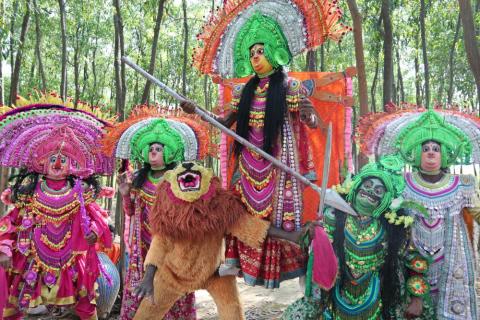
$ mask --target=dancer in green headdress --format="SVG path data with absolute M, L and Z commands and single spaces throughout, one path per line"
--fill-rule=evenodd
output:
M 358 213 L 357 218 L 327 207 L 325 214 L 325 223 L 339 261 L 339 277 L 335 287 L 322 298 L 327 307 L 325 314 L 325 318 L 362 320 L 385 319 L 397 319 L 403 290 L 402 275 L 406 267 L 420 275 L 422 271 L 410 262 L 416 261 L 424 267 L 428 266 L 428 261 L 419 259 L 418 255 L 413 252 L 405 256 L 408 239 L 408 227 L 413 219 L 404 215 L 401 208 L 407 204 L 402 202 L 401 195 L 405 186 L 401 172 L 404 164 L 399 158 L 392 156 L 381 159 L 378 163 L 371 163 L 363 167 L 359 174 L 355 176 L 349 184 L 347 199 Z M 424 287 L 424 293 L 428 293 L 428 287 Z
M 379 155 L 397 153 L 412 167 L 412 172 L 405 172 L 405 188 L 403 192 L 404 199 L 414 201 L 421 205 L 406 209 L 407 214 L 414 219 L 411 244 L 420 254 L 423 259 L 431 261 L 430 267 L 421 273 L 426 275 L 424 280 L 418 277 L 418 272 L 408 274 L 406 280 L 410 300 L 404 314 L 411 318 L 421 315 L 421 319 L 478 319 L 475 285 L 473 243 L 473 219 L 479 220 L 477 181 L 470 175 L 455 175 L 450 172 L 454 164 L 480 163 L 480 146 L 477 142 L 480 138 L 480 123 L 477 117 L 453 110 L 422 110 L 417 108 L 393 112 L 386 117 L 380 115 L 372 122 L 364 121 L 365 127 L 360 129 L 360 138 L 369 153 Z M 431 299 L 433 305 L 432 316 L 425 309 L 425 299 Z M 419 294 L 418 289 L 431 287 L 428 295 Z M 415 260 L 412 265 L 424 265 Z

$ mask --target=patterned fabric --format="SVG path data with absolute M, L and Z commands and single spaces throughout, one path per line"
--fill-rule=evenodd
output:
M 156 184 L 147 179 L 141 189 L 132 189 L 132 202 L 128 202 L 129 206 L 124 207 L 125 214 L 130 217 L 130 225 L 125 225 L 125 230 L 129 232 L 126 240 L 127 250 L 129 253 L 129 262 L 125 281 L 120 319 L 125 320 L 133 319 L 141 301 L 133 295 L 133 291 L 139 284 L 143 278 L 144 270 L 144 261 L 152 240 L 148 218 L 151 207 L 155 198 Z M 192 320 L 196 320 L 195 301 L 194 292 L 185 296 L 176 302 L 169 312 L 165 315 L 164 320 L 171 320 L 175 319 Z
M 301 184 L 294 178 L 282 171 L 278 170 L 269 162 L 247 148 L 242 148 L 238 163 L 238 180 L 234 182 L 234 188 L 240 195 L 243 202 L 251 214 L 263 219 L 272 221 L 275 226 L 289 232 L 300 229 L 302 225 L 303 200 L 302 195 L 303 189 Z M 277 288 L 282 280 L 291 279 L 304 274 L 304 268 L 305 259 L 299 246 L 283 241 L 268 239 L 264 245 L 263 251 L 249 248 L 236 239 L 232 239 L 227 242 L 227 263 L 241 266 L 246 283 L 251 285 L 262 284 L 268 288 Z M 304 159 L 308 159 L 309 146 L 300 147 L 301 143 L 307 143 L 298 141 L 300 126 L 298 119 L 298 104 L 300 93 L 300 86 L 298 81 L 294 79 L 288 79 L 287 102 L 289 112 L 285 116 L 282 138 L 273 149 L 273 154 L 289 167 L 306 175 L 313 170 Z M 261 148 L 264 140 L 263 129 L 263 123 L 269 78 L 262 78 L 255 93 L 250 113 L 250 124 L 249 141 Z M 236 88 L 235 93 L 241 96 L 241 88 Z M 301 165 L 307 163 L 307 166 Z
M 76 312 L 83 319 L 91 318 L 95 313 L 95 280 L 100 275 L 99 261 L 94 247 L 87 244 L 81 224 L 80 204 L 76 190 L 69 185 L 67 181 L 52 181 L 51 185 L 48 180 L 38 183 L 33 196 L 23 197 L 15 204 L 16 208 L 1 219 L 14 227 L 0 234 L 0 243 L 6 239 L 15 239 L 12 266 L 8 281 L 10 287 L 9 302 L 4 311 L 4 317 L 19 316 L 23 310 L 43 304 L 62 306 L 76 304 Z M 90 221 L 90 228 L 95 231 L 100 241 L 108 248 L 111 244 L 111 236 L 106 220 L 108 214 L 95 203 L 90 190 L 85 190 L 84 195 L 84 202 L 87 215 Z
M 477 319 L 476 295 L 474 285 L 474 265 L 472 248 L 461 212 L 464 207 L 472 207 L 475 195 L 475 179 L 471 176 L 446 174 L 439 182 L 432 184 L 423 181 L 417 173 L 409 173 L 405 174 L 406 186 L 403 198 L 413 200 L 423 205 L 428 211 L 428 217 L 413 209 L 408 209 L 409 214 L 416 220 L 412 228 L 412 237 L 416 250 L 426 259 L 432 261 L 427 274 L 428 282 L 431 288 L 431 294 L 436 312 L 437 319 Z

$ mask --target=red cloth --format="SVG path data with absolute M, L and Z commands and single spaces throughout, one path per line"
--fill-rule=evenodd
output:
M 312 248 L 314 256 L 313 273 L 313 281 L 323 289 L 330 290 L 334 285 L 337 277 L 338 269 L 338 261 L 330 241 L 326 233 L 322 227 L 315 227 L 315 236 L 312 242 Z

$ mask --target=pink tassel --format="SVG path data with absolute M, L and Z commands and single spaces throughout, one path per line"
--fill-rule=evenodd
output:
M 334 286 L 338 272 L 338 261 L 337 259 L 331 243 L 326 233 L 322 227 L 315 227 L 315 235 L 312 244 L 312 250 L 314 255 L 313 272 L 313 281 L 321 288 L 325 290 L 330 290 Z

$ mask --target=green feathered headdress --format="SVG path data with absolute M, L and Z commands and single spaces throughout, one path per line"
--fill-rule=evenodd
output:
M 373 217 L 377 218 L 388 208 L 389 208 L 393 200 L 401 196 L 405 186 L 405 182 L 402 174 L 402 170 L 404 166 L 404 162 L 397 156 L 386 156 L 378 162 L 366 164 L 361 170 L 352 180 L 352 185 L 346 200 L 353 204 L 358 191 L 358 190 L 363 181 L 368 178 L 373 177 L 380 179 L 383 183 L 386 189 L 386 192 L 379 206 L 375 210 L 372 215 Z
M 235 40 L 234 49 L 234 65 L 236 77 L 244 77 L 254 73 L 250 60 L 250 48 L 254 45 L 260 43 L 264 45 L 264 53 L 266 58 L 274 69 L 289 64 L 292 58 L 292 55 L 289 49 L 287 40 L 278 23 L 273 19 L 257 12 L 251 16 L 240 30 Z
M 154 143 L 158 143 L 163 145 L 163 156 L 165 165 L 175 162 L 182 161 L 184 158 L 184 141 L 178 132 L 170 127 L 166 120 L 162 119 L 156 119 L 148 125 L 139 130 L 132 138 L 130 141 L 131 153 L 131 159 L 141 161 L 145 163 L 149 163 L 148 154 L 150 145 Z
M 396 143 L 398 149 L 406 162 L 416 167 L 420 167 L 422 148 L 423 143 L 429 141 L 434 141 L 440 144 L 441 148 L 441 168 L 447 168 L 458 159 L 463 163 L 468 163 L 471 155 L 472 146 L 467 135 L 457 127 L 446 122 L 442 116 L 433 110 L 428 110 L 417 120 L 409 125 L 400 132 L 397 138 Z

